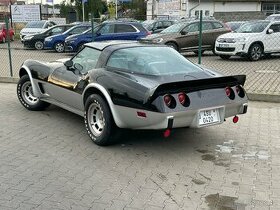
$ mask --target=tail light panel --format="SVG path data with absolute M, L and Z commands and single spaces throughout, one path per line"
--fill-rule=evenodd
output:
M 232 88 L 230 87 L 226 87 L 225 89 L 225 93 L 228 98 L 232 100 L 234 100 L 235 96 L 235 94 Z
M 187 93 L 181 92 L 178 94 L 178 99 L 181 104 L 185 107 L 188 107 L 190 104 L 190 100 L 188 96 L 185 94 Z
M 172 109 L 176 107 L 176 102 L 175 98 L 171 95 L 169 94 L 165 94 L 167 95 L 164 95 L 163 99 L 166 106 Z
M 236 89 L 236 93 L 237 93 L 239 97 L 244 98 L 245 94 L 245 92 L 242 86 L 240 85 L 239 85 L 235 87 Z

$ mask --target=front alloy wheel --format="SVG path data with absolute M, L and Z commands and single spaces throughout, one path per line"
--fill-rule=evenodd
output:
M 25 108 L 32 111 L 36 111 L 43 110 L 50 105 L 49 103 L 42 101 L 33 94 L 33 89 L 28 75 L 23 75 L 19 80 L 17 87 L 17 95 L 20 102 Z
M 55 51 L 59 53 L 65 52 L 64 51 L 64 47 L 65 49 L 64 44 L 65 43 L 59 42 L 55 44 Z
M 35 49 L 40 50 L 42 50 L 44 47 L 44 45 L 42 41 L 36 41 L 34 45 Z
M 253 44 L 250 48 L 248 52 L 248 58 L 252 61 L 256 61 L 260 59 L 263 53 L 263 50 L 261 45 L 259 44 Z
M 94 143 L 101 146 L 105 146 L 111 144 L 112 144 L 116 137 L 116 132 L 117 128 L 115 124 L 109 107 L 107 103 L 100 95 L 94 94 L 90 96 L 89 96 L 87 100 L 86 99 L 85 109 L 84 120 L 87 132 L 90 137 Z

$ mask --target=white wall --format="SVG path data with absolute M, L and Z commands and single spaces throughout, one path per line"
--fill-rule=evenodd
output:
M 214 11 L 217 12 L 238 12 L 255 11 L 261 11 L 261 3 L 255 2 L 216 2 L 215 5 Z

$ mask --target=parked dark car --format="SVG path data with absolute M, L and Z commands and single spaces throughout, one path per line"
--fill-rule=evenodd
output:
M 9 36 L 11 41 L 12 40 L 13 42 L 14 38 L 14 31 L 10 24 L 9 25 L 9 31 L 6 27 L 6 24 L 4 22 L 0 22 L 0 42 L 5 43 Z
M 43 32 L 32 35 L 26 35 L 23 39 L 23 41 L 24 47 L 29 48 L 40 50 L 44 49 L 44 39 L 47 37 L 63 33 L 75 25 L 71 24 L 65 24 L 63 25 L 56 25 L 48 29 Z
M 44 49 L 53 49 L 57 52 L 62 53 L 60 52 L 64 52 L 65 48 L 65 44 L 64 43 L 66 38 L 69 36 L 77 34 L 80 34 L 90 28 L 92 26 L 89 24 L 83 24 L 79 25 L 76 25 L 72 27 L 63 33 L 47 37 L 44 41 Z
M 193 21 L 189 21 L 176 23 L 157 34 L 153 34 L 141 39 L 141 41 L 150 43 L 154 43 L 165 44 L 171 47 L 180 52 L 187 51 L 192 51 L 196 53 L 198 52 L 199 40 L 198 35 L 199 37 L 199 20 L 195 20 Z M 206 50 L 211 50 L 214 52 L 215 41 L 218 36 L 225 33 L 230 32 L 230 29 L 221 22 L 216 20 L 203 20 L 202 25 L 202 53 Z
M 111 144 L 118 137 L 119 128 L 136 129 L 164 130 L 165 137 L 170 136 L 170 130 L 174 128 L 187 127 L 199 128 L 223 123 L 226 118 L 233 117 L 234 124 L 239 120 L 237 115 L 246 113 L 248 100 L 243 86 L 246 80 L 246 75 L 223 76 L 215 71 L 203 68 L 192 63 L 183 56 L 173 49 L 164 45 L 151 45 L 128 41 L 109 41 L 105 42 L 93 42 L 84 45 L 83 49 L 72 57 L 52 62 L 43 62 L 27 59 L 20 68 L 17 94 L 20 102 L 27 110 L 38 111 L 47 108 L 51 103 L 84 117 L 85 126 L 88 134 L 94 143 L 101 145 Z
M 141 23 L 135 22 L 129 22 L 113 21 L 115 22 L 108 21 L 110 22 L 105 22 L 99 25 L 94 28 L 94 32 L 93 34 L 91 29 L 90 29 L 81 34 L 70 36 L 65 40 L 65 44 L 66 50 L 71 51 L 78 51 L 83 45 L 83 44 L 94 41 L 115 40 L 138 40 L 150 34 L 142 25 Z
M 172 20 L 147 20 L 142 23 L 145 28 L 152 33 L 158 33 L 167 28 L 173 24 L 174 24 L 174 21 Z

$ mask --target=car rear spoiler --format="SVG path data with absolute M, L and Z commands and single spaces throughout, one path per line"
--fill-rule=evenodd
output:
M 227 76 L 210 78 L 204 79 L 192 80 L 177 82 L 167 83 L 159 85 L 153 92 L 151 92 L 149 101 L 151 102 L 156 98 L 161 95 L 163 95 L 167 93 L 171 94 L 173 93 L 177 93 L 183 91 L 187 93 L 202 90 L 218 88 L 224 88 L 228 86 L 230 87 L 238 85 L 244 85 L 246 79 L 246 75 L 236 75 L 232 76 Z

